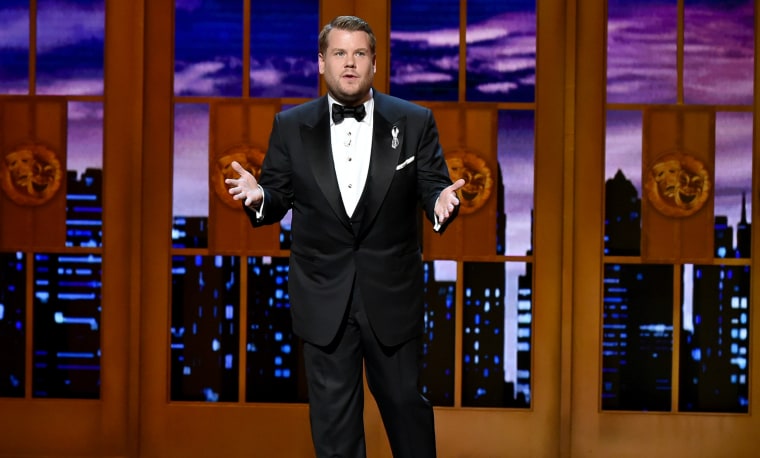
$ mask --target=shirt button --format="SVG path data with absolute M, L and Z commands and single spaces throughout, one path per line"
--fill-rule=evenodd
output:
M 351 189 L 353 185 L 352 184 L 348 184 L 348 188 Z

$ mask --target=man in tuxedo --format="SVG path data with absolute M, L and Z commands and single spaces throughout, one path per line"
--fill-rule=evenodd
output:
M 381 414 L 394 457 L 424 458 L 436 455 L 433 411 L 429 402 L 417 391 L 423 322 L 423 274 L 419 239 L 420 207 L 439 233 L 455 218 L 459 204 L 456 191 L 464 185 L 463 179 L 452 184 L 439 142 L 437 128 L 430 110 L 374 90 L 372 84 L 376 66 L 376 38 L 366 21 L 352 16 L 339 16 L 324 27 L 319 36 L 318 64 L 329 94 L 276 115 L 259 181 L 236 162 L 231 165 L 241 177 L 226 179 L 231 196 L 242 201 L 254 227 L 278 222 L 292 208 L 292 238 L 289 274 L 289 292 L 294 332 L 303 339 L 313 443 L 318 457 L 365 457 L 363 371 Z

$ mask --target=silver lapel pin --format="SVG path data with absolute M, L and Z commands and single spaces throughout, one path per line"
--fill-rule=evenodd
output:
M 391 132 L 392 134 L 392 141 L 391 145 L 393 149 L 397 148 L 399 145 L 399 141 L 398 137 L 399 131 L 398 127 L 394 126 L 393 127 Z

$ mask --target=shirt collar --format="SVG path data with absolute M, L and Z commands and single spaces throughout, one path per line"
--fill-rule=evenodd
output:
M 366 117 L 360 122 L 365 122 L 372 125 L 372 122 L 374 110 L 374 102 L 373 91 L 374 90 L 370 89 L 370 98 L 364 104 L 366 112 Z M 330 123 L 331 127 L 335 125 L 332 119 L 332 107 L 333 103 L 337 103 L 343 105 L 338 102 L 329 94 L 327 95 L 328 101 L 329 112 L 330 118 Z

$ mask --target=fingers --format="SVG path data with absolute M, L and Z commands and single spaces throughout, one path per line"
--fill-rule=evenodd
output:
M 239 178 L 225 178 L 224 183 L 231 187 L 227 190 L 237 200 L 241 200 L 247 197 L 245 196 L 257 188 L 258 183 L 255 177 L 241 165 L 236 161 L 232 161 L 230 164 L 231 168 L 239 174 Z
M 456 208 L 460 203 L 460 201 L 456 194 L 459 189 L 464 186 L 466 180 L 460 179 L 444 189 L 439 196 L 439 198 L 434 211 L 439 223 L 442 223 L 449 219 L 454 212 Z
M 237 161 L 232 161 L 230 165 L 237 172 L 242 176 L 245 174 L 250 173 L 242 167 Z
M 454 192 L 461 188 L 466 184 L 465 180 L 460 178 L 450 186 L 446 189 L 449 189 Z
M 453 212 L 445 209 L 444 210 L 439 213 L 441 214 L 437 214 L 438 223 L 441 224 L 445 223 L 451 216 Z
M 224 183 L 231 186 L 228 191 L 234 200 L 244 200 L 245 206 L 249 207 L 258 201 L 260 202 L 262 197 L 256 178 L 236 161 L 230 163 L 231 168 L 239 174 L 239 178 L 225 178 Z
M 455 206 L 459 205 L 460 202 L 456 192 L 465 185 L 465 180 L 460 179 L 446 189 L 447 193 L 444 194 L 445 203 L 449 211 L 453 211 Z
M 441 199 L 435 209 L 436 218 L 437 216 L 439 223 L 445 222 L 451 215 L 454 211 L 458 203 L 458 199 L 452 197 L 453 201 L 445 198 Z
M 466 184 L 465 179 L 459 179 L 451 185 L 444 189 L 444 190 L 441 194 L 444 200 L 444 204 L 450 213 L 454 210 L 455 206 L 459 205 L 460 202 L 456 192 Z
M 236 161 L 232 161 L 230 165 L 240 176 L 238 179 L 232 178 L 227 178 L 224 180 L 225 184 L 236 186 L 238 186 L 241 181 L 243 177 L 244 173 L 249 173 Z M 233 194 L 232 189 L 230 189 L 230 193 Z

